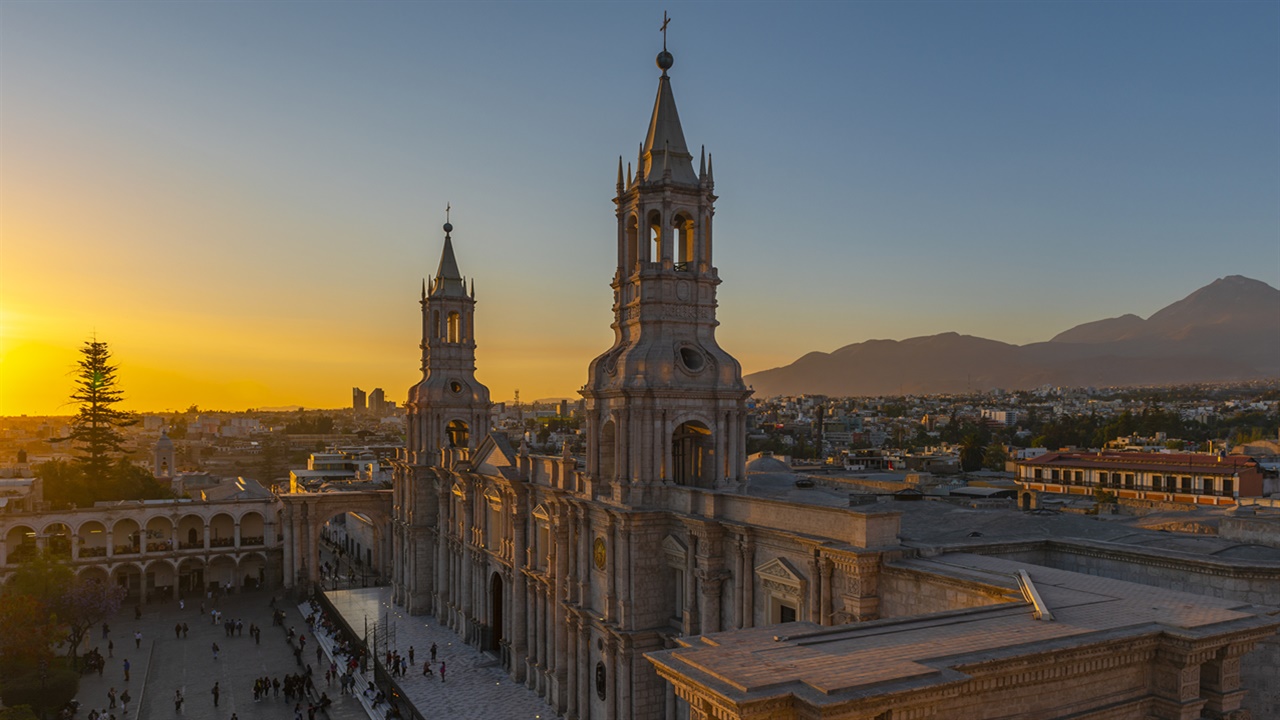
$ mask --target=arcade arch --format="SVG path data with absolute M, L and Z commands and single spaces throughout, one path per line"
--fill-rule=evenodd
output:
M 177 531 L 179 549 L 205 548 L 205 523 L 201 517 L 194 515 L 186 515 L 179 519 Z
M 117 521 L 112 525 L 111 536 L 112 554 L 116 556 L 136 554 L 140 552 L 140 527 L 138 522 L 131 518 L 125 518 Z
M 81 524 L 77 531 L 78 558 L 85 558 L 104 557 L 107 555 L 108 537 L 104 523 L 96 520 L 91 520 Z
M 218 513 L 211 518 L 208 524 L 209 536 L 208 546 L 212 548 L 223 547 L 233 547 L 235 543 L 235 522 L 231 515 L 224 513 Z
M 712 431 L 702 422 L 692 420 L 683 423 L 677 427 L 672 436 L 672 449 L 673 481 L 677 484 L 704 488 L 711 487 L 714 469 L 713 454 L 714 448 Z

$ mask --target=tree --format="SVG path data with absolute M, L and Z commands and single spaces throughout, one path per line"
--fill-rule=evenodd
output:
M 988 469 L 996 471 L 1004 471 L 1008 455 L 1003 444 L 998 442 L 993 442 L 987 446 L 984 453 L 983 460 L 983 466 Z
M 126 593 L 124 587 L 114 584 L 109 584 L 95 578 L 76 578 L 55 602 L 55 612 L 57 621 L 66 625 L 68 630 L 67 637 L 69 645 L 68 656 L 74 660 L 77 656 L 79 646 L 85 637 L 97 624 L 116 613 L 120 608 Z
M 117 367 L 111 363 L 111 354 L 106 343 L 95 340 L 87 341 L 80 350 L 82 357 L 78 362 L 75 387 L 70 399 L 80 406 L 71 423 L 71 430 L 68 436 L 60 439 L 75 442 L 83 454 L 76 458 L 89 485 L 106 482 L 110 473 L 112 457 L 122 451 L 125 438 L 119 429 L 138 423 L 137 415 L 115 408 L 124 398 L 116 377 Z
M 38 666 L 41 661 L 47 661 L 52 657 L 51 644 L 53 637 L 48 611 L 35 597 L 10 591 L 0 602 L 0 674 L 7 676 L 22 669 Z
M 11 579 L 8 588 L 16 594 L 28 596 L 35 599 L 48 612 L 55 612 L 58 596 L 64 593 L 71 584 L 75 574 L 64 561 L 45 548 L 25 558 L 20 562 Z

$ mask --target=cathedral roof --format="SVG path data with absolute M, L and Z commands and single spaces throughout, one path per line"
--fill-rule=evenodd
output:
M 698 185 L 698 178 L 692 166 L 692 156 L 687 146 L 680 121 L 669 77 L 664 69 L 660 80 L 651 122 L 643 149 L 645 164 L 643 170 L 645 179 L 649 181 L 661 180 L 665 170 L 670 170 L 672 182 L 690 185 Z M 663 52 L 670 59 L 670 54 Z

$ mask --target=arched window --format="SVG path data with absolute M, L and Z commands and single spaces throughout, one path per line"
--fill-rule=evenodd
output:
M 673 223 L 677 240 L 677 250 L 675 260 L 675 269 L 679 271 L 691 271 L 695 265 L 695 223 L 689 216 L 682 213 L 677 215 Z
M 672 450 L 673 480 L 676 484 L 700 487 L 710 487 L 714 484 L 713 477 L 714 465 L 712 437 L 711 431 L 700 422 L 690 421 L 678 426 L 672 437 Z
M 654 262 L 661 262 L 664 256 L 663 250 L 664 242 L 664 229 L 662 225 L 660 213 L 656 211 L 649 214 L 649 230 L 652 252 L 650 260 Z
M 453 311 L 448 314 L 447 321 L 447 341 L 452 343 L 461 342 L 461 319 L 460 315 L 457 311 Z
M 449 423 L 446 430 L 451 447 L 469 447 L 469 429 L 467 424 L 460 420 L 454 420 Z
M 628 275 L 636 270 L 636 266 L 640 259 L 639 255 L 640 251 L 639 242 L 638 219 L 634 216 L 630 216 L 627 222 L 625 237 L 624 275 Z

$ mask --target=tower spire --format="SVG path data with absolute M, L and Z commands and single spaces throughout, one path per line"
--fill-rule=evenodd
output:
M 687 147 L 667 71 L 673 66 L 674 60 L 672 54 L 666 50 L 666 27 L 670 20 L 664 12 L 664 21 L 662 29 L 664 36 L 663 50 L 657 55 L 656 62 L 662 73 L 649 129 L 641 150 L 643 173 L 646 178 L 654 178 L 655 170 L 665 165 L 671 170 L 670 182 L 696 186 L 697 180 L 692 167 L 692 156 Z
M 432 291 L 432 295 L 442 294 L 451 295 L 466 295 L 466 288 L 459 270 L 451 240 L 452 224 L 447 220 L 452 206 L 446 205 L 446 223 L 442 226 L 445 233 L 445 239 L 440 262 L 436 275 L 436 281 Z

